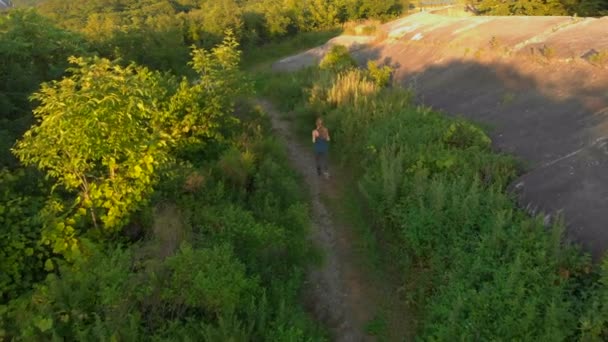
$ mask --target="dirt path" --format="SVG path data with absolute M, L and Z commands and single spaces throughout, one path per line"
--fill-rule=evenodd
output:
M 317 319 L 329 327 L 335 341 L 375 341 L 375 338 L 365 333 L 365 327 L 375 316 L 380 308 L 378 303 L 382 295 L 358 264 L 353 245 L 352 229 L 342 224 L 337 224 L 322 200 L 323 195 L 333 195 L 327 192 L 335 191 L 331 180 L 326 180 L 316 174 L 312 149 L 308 146 L 302 146 L 290 129 L 289 124 L 273 106 L 270 102 L 259 99 L 258 103 L 270 117 L 276 134 L 284 141 L 291 164 L 301 175 L 310 190 L 313 229 L 311 237 L 316 246 L 324 252 L 324 261 L 322 265 L 310 271 L 307 281 L 307 305 Z

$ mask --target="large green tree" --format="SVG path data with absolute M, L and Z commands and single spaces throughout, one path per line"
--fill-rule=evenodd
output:
M 565 15 L 594 16 L 605 14 L 608 9 L 608 0 L 480 0 L 472 2 L 481 14 L 490 15 L 529 15 L 534 16 Z
M 194 50 L 192 54 L 192 65 L 201 79 L 193 85 L 185 78 L 179 79 L 133 64 L 125 67 L 103 58 L 70 58 L 74 66 L 70 70 L 71 76 L 43 85 L 41 90 L 32 97 L 41 103 L 34 111 L 38 123 L 30 129 L 18 143 L 14 152 L 25 165 L 32 165 L 46 172 L 55 182 L 55 186 L 73 193 L 76 198 L 68 205 L 56 205 L 55 210 L 62 219 L 50 220 L 45 228 L 44 242 L 53 245 L 54 253 L 69 253 L 77 248 L 76 230 L 92 226 L 100 233 L 112 233 L 121 228 L 133 212 L 146 202 L 159 175 L 159 170 L 170 162 L 175 151 L 189 141 L 218 138 L 223 118 L 232 111 L 235 99 L 243 87 L 238 66 L 240 56 L 235 38 L 230 35 L 223 44 L 210 51 Z

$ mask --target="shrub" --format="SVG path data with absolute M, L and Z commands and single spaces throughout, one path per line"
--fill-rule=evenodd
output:
M 345 46 L 341 45 L 334 45 L 319 63 L 319 67 L 324 70 L 329 70 L 337 72 L 346 70 L 352 68 L 356 67 L 356 63 Z
M 590 295 L 590 299 L 584 309 L 584 313 L 580 320 L 581 334 L 580 341 L 603 341 L 608 340 L 608 258 L 602 262 L 598 275 L 599 279 L 597 281 L 586 295 Z
M 0 170 L 0 228 L 0 280 L 0 303 L 4 303 L 10 298 L 14 298 L 25 290 L 29 290 L 34 283 L 43 279 L 45 274 L 45 267 L 50 270 L 52 263 L 49 249 L 42 245 L 40 230 L 44 221 L 39 213 L 43 206 L 45 200 L 42 194 L 45 189 L 37 174 L 27 170 L 21 169 L 11 173 L 6 170 Z
M 376 62 L 372 61 L 368 61 L 367 65 L 369 74 L 372 79 L 378 87 L 384 87 L 388 85 L 391 79 L 391 75 L 393 71 L 391 67 L 384 65 L 386 66 L 379 67 Z
M 69 339 L 109 339 L 142 340 L 144 336 L 162 330 L 166 320 L 172 321 L 179 318 L 199 316 L 206 324 L 217 326 L 216 318 L 228 316 L 236 312 L 243 303 L 247 303 L 258 289 L 256 280 L 248 277 L 242 264 L 236 259 L 227 245 L 219 245 L 211 248 L 195 249 L 187 245 L 183 245 L 177 254 L 162 261 L 150 259 L 143 262 L 138 259 L 133 249 L 113 248 L 106 252 L 96 252 L 88 261 L 71 266 L 64 265 L 59 276 L 51 276 L 37 288 L 29 301 L 13 302 L 8 313 L 8 332 L 10 336 L 26 339 L 46 339 L 59 337 Z
M 471 147 L 477 147 L 483 149 L 489 149 L 491 142 L 487 135 L 480 129 L 467 122 L 459 121 L 451 124 L 448 128 L 443 137 L 443 142 L 449 146 L 464 149 Z
M 602 50 L 604 51 L 597 52 L 589 57 L 589 61 L 593 64 L 601 68 L 607 67 L 608 63 L 608 50 Z

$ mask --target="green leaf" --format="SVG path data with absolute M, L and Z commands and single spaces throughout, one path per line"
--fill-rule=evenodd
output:
M 53 327 L 53 322 L 52 318 L 40 318 L 42 319 L 38 319 L 35 323 L 35 325 L 41 332 L 45 332 L 49 330 Z
M 50 272 L 52 272 L 54 269 L 55 268 L 53 263 L 51 259 L 47 259 L 44 264 L 44 267 L 45 271 Z

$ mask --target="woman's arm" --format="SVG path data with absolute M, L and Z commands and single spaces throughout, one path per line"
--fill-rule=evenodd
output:
M 318 134 L 318 133 L 316 129 L 312 131 L 312 142 L 314 143 L 316 142 L 316 138 Z

